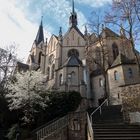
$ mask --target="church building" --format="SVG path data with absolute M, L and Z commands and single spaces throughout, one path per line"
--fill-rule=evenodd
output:
M 115 33 L 110 29 L 104 26 L 100 35 L 103 39 L 101 41 L 93 32 L 92 34 L 88 33 L 86 26 L 84 34 L 83 34 L 78 27 L 77 14 L 74 7 L 74 1 L 72 5 L 72 10 L 71 14 L 69 18 L 69 27 L 66 33 L 62 33 L 62 28 L 60 27 L 58 36 L 53 34 L 49 40 L 44 40 L 43 25 L 42 21 L 41 21 L 36 37 L 34 41 L 27 61 L 27 65 L 34 70 L 41 70 L 45 76 L 46 86 L 47 90 L 65 91 L 67 92 L 72 91 L 76 91 L 80 92 L 81 96 L 88 101 L 90 105 L 94 106 L 98 106 L 100 99 L 108 98 L 111 104 L 121 104 L 121 96 L 118 92 L 120 87 L 126 85 L 132 85 L 140 82 L 140 76 L 138 67 L 133 50 L 129 41 L 126 37 L 123 28 L 120 29 L 120 34 Z M 137 53 L 138 57 L 139 55 L 138 51 Z

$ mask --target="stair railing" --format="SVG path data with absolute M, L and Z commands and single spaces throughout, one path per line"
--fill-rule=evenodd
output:
M 99 110 L 101 116 L 102 112 L 102 106 L 106 103 L 108 107 L 108 99 L 105 99 L 103 103 L 99 106 L 90 114 L 90 119 L 92 124 L 92 116 Z
M 87 132 L 88 140 L 94 140 L 94 135 L 92 126 L 92 122 L 91 122 L 88 112 L 87 115 Z
M 44 140 L 48 137 L 53 135 L 54 134 L 58 131 L 62 129 L 67 126 L 69 121 L 67 120 L 69 119 L 68 116 L 69 115 L 65 116 L 55 121 L 48 125 L 44 126 L 45 127 L 38 129 L 40 130 L 35 131 L 36 136 L 36 140 Z

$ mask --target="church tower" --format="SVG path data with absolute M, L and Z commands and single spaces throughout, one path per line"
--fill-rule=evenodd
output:
M 42 20 L 41 18 L 41 23 L 40 23 L 38 31 L 35 39 L 32 46 L 29 57 L 28 56 L 27 64 L 29 64 L 32 70 L 33 69 L 39 69 L 42 65 L 43 61 L 44 45 L 44 40 L 43 25 Z

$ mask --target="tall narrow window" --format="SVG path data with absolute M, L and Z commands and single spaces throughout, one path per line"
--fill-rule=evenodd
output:
M 102 87 L 103 87 L 104 83 L 103 84 L 103 79 L 100 78 L 99 81 L 99 86 Z
M 55 67 L 54 63 L 52 66 L 51 76 L 52 80 L 54 77 Z
M 40 66 L 41 62 L 42 52 L 39 53 L 38 63 Z
M 63 83 L 63 78 L 61 73 L 59 76 L 59 85 L 62 85 Z
M 50 77 L 50 67 L 48 67 L 47 70 L 47 74 L 48 76 L 47 78 L 49 81 Z
M 112 44 L 113 56 L 114 61 L 119 54 L 119 52 L 118 47 L 116 43 L 114 43 Z
M 74 30 L 72 33 L 72 38 L 74 41 L 75 35 Z
M 129 68 L 128 71 L 128 77 L 131 78 L 133 77 L 133 73 L 131 68 Z
M 119 80 L 119 74 L 116 70 L 114 73 L 114 80 L 117 80 L 115 81 Z
M 78 37 L 78 47 L 80 44 L 80 37 Z

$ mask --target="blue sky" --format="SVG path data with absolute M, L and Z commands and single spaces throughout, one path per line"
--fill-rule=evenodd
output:
M 57 35 L 59 31 L 59 27 L 62 26 L 64 34 L 68 28 L 68 21 L 72 7 L 71 9 L 71 0 L 0 0 L 1 3 L 0 8 L 0 47 L 4 48 L 5 47 L 11 44 L 15 43 L 17 46 L 17 51 L 18 57 L 23 58 L 26 60 L 33 42 L 35 38 L 41 18 L 42 14 L 43 15 L 43 19 L 44 31 L 45 37 L 50 37 L 52 33 Z M 111 4 L 111 0 L 75 0 L 75 9 L 77 13 L 78 17 L 78 25 L 81 30 L 84 31 L 84 25 L 87 23 L 92 11 L 100 8 L 104 9 L 110 2 Z

